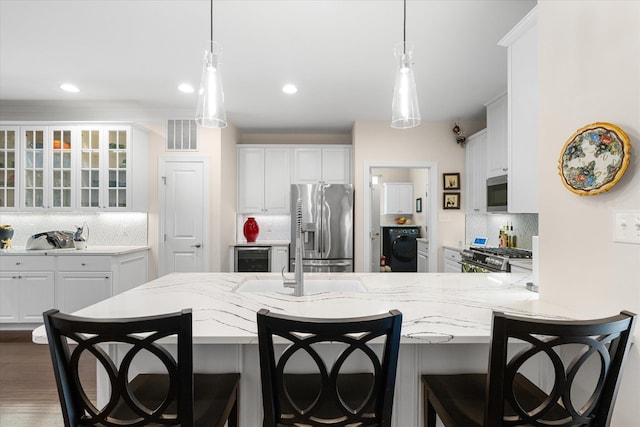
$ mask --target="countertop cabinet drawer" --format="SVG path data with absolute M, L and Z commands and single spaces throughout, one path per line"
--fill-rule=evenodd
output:
M 58 256 L 58 271 L 111 271 L 111 257 L 105 256 L 90 256 L 75 255 L 71 256 Z
M 0 255 L 0 271 L 40 271 L 55 270 L 55 258 L 53 257 L 41 255 L 39 256 L 22 256 Z
M 453 250 L 445 248 L 444 251 L 444 256 L 445 260 L 452 260 L 450 261 L 460 262 L 462 259 L 460 252 Z

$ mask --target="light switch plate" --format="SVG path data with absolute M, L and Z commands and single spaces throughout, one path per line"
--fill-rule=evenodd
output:
M 614 211 L 614 242 L 636 244 L 640 245 L 640 211 Z

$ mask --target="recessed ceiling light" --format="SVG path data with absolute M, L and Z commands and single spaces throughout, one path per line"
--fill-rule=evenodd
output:
M 282 91 L 287 94 L 293 94 L 297 93 L 298 90 L 296 86 L 292 84 L 287 84 L 283 86 Z
M 80 91 L 78 87 L 72 84 L 68 83 L 65 83 L 60 85 L 60 88 L 66 92 L 77 93 Z
M 183 83 L 178 86 L 178 90 L 184 93 L 193 93 L 194 91 L 194 87 L 189 84 Z

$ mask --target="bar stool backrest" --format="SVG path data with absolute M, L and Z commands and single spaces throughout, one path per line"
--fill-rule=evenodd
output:
M 608 426 L 620 381 L 620 374 L 631 343 L 631 338 L 637 315 L 624 311 L 618 315 L 607 318 L 589 321 L 561 321 L 532 319 L 506 315 L 499 312 L 494 312 L 492 341 L 489 362 L 489 372 L 485 426 L 517 426 L 521 425 L 538 426 Z M 554 381 L 545 391 L 550 395 L 533 407 L 524 407 L 519 400 L 519 392 L 515 389 L 516 377 L 520 377 L 519 371 L 533 356 L 546 358 L 553 368 Z M 598 378 L 584 403 L 576 403 L 574 386 L 582 371 L 593 369 L 594 364 L 600 368 Z M 524 348 L 512 356 L 508 355 L 508 344 L 513 342 L 525 343 Z

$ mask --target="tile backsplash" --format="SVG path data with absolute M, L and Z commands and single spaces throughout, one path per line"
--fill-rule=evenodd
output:
M 538 235 L 538 214 L 478 214 L 476 215 L 466 215 L 466 225 L 465 234 L 467 248 L 475 237 L 488 237 L 488 242 L 487 246 L 497 247 L 499 244 L 499 233 L 501 228 L 505 225 L 513 225 L 514 234 L 517 236 L 516 247 L 532 250 L 532 236 Z
M 290 230 L 291 224 L 290 215 L 238 215 L 236 223 L 237 224 L 236 241 L 238 243 L 245 243 L 246 241 L 243 232 L 244 223 L 249 216 L 254 217 L 259 227 L 260 231 L 256 240 L 257 242 L 266 241 L 290 241 Z
M 13 246 L 24 246 L 31 235 L 41 232 L 57 230 L 70 231 L 75 231 L 76 226 L 82 226 L 83 222 L 87 222 L 89 229 L 88 245 L 103 246 L 142 246 L 147 245 L 147 213 L 133 212 L 93 213 L 84 212 L 30 213 L 20 212 L 22 213 L 0 213 L 0 224 L 10 224 L 14 229 Z

